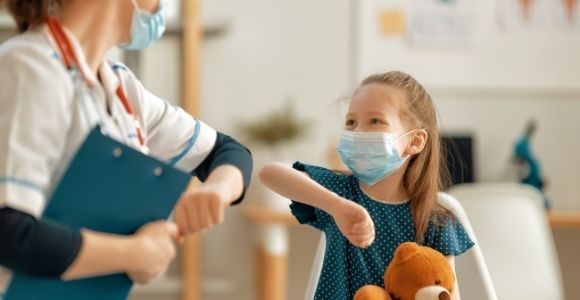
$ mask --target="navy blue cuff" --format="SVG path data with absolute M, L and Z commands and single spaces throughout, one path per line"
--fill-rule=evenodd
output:
M 4 266 L 13 271 L 40 277 L 60 277 L 75 260 L 82 246 L 82 237 L 81 232 L 56 223 L 36 219 L 31 215 L 9 208 L 1 208 L 0 213 L 0 240 L 3 244 L 0 248 L 0 265 Z
M 193 176 L 197 176 L 201 181 L 205 181 L 209 175 L 213 170 L 222 165 L 232 165 L 236 167 L 241 171 L 243 178 L 243 191 L 241 196 L 231 204 L 234 205 L 240 203 L 244 197 L 247 189 L 250 183 L 253 165 L 251 152 L 241 144 L 229 136 L 222 133 L 218 132 L 216 142 L 212 150 L 206 159 L 192 173 Z

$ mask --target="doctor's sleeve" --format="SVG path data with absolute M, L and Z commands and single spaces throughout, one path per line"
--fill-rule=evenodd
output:
M 218 132 L 217 140 L 211 152 L 202 163 L 202 164 L 195 169 L 192 175 L 197 176 L 203 181 L 209 176 L 214 169 L 222 165 L 231 165 L 237 168 L 241 171 L 243 179 L 243 192 L 241 196 L 231 204 L 233 205 L 238 204 L 244 198 L 245 192 L 249 186 L 251 178 L 252 168 L 252 159 L 251 152 L 241 144 L 229 136 L 220 132 Z
M 37 219 L 30 215 L 10 208 L 0 208 L 0 239 L 2 243 L 0 250 L 0 265 L 17 272 L 34 276 L 49 277 L 60 277 L 75 260 L 82 246 L 82 236 L 80 232 L 57 223 Z
M 151 154 L 199 178 L 204 181 L 214 169 L 222 165 L 231 165 L 239 169 L 243 178 L 244 191 L 241 197 L 233 203 L 238 203 L 243 197 L 250 182 L 252 167 L 252 159 L 250 151 L 234 139 L 222 133 L 216 131 L 203 122 L 194 118 L 179 107 L 175 107 L 160 99 L 143 89 L 143 95 L 142 112 L 146 129 L 146 138 Z

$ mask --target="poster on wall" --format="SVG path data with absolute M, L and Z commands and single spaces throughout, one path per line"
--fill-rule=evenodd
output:
M 580 0 L 500 0 L 500 6 L 499 23 L 501 28 L 507 31 L 538 30 L 559 30 L 563 29 L 576 30 L 580 30 Z
M 407 37 L 411 45 L 416 46 L 427 46 L 459 48 L 472 45 L 476 38 L 477 1 L 473 0 L 409 0 L 406 5 L 408 16 L 408 20 L 407 24 L 408 28 Z
M 360 3 L 372 3 L 371 5 L 376 9 L 378 25 L 378 29 L 381 35 L 386 38 L 399 38 L 404 36 L 407 31 L 407 4 L 405 0 L 373 0 L 375 1 L 357 2 Z

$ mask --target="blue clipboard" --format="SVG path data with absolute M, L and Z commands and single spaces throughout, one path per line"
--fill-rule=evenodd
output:
M 85 228 L 97 231 L 124 235 L 133 233 L 142 225 L 151 221 L 168 218 L 179 197 L 192 176 L 103 135 L 98 126 L 91 131 L 73 159 L 51 198 L 42 218 L 52 220 L 76 228 Z M 119 274 L 65 282 L 57 279 L 37 278 L 15 273 L 3 300 L 35 300 L 39 299 L 78 300 L 105 299 L 109 300 L 126 299 L 132 286 L 130 279 L 124 274 Z

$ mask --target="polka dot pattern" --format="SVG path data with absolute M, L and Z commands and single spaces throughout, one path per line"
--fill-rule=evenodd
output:
M 310 225 L 324 232 L 326 237 L 326 249 L 323 265 L 314 299 L 351 300 L 358 289 L 364 285 L 369 284 L 384 286 L 383 279 L 384 271 L 392 259 L 396 248 L 399 244 L 409 241 L 415 241 L 415 233 L 410 205 L 406 202 L 399 204 L 392 204 L 384 203 L 373 200 L 364 194 L 360 188 L 357 180 L 354 176 L 338 174 L 327 169 L 315 166 L 302 164 L 298 162 L 293 165 L 295 169 L 308 173 L 313 180 L 343 197 L 358 203 L 367 209 L 375 224 L 376 235 L 374 243 L 370 247 L 363 249 L 354 246 L 341 234 L 332 217 L 320 209 L 297 202 L 293 202 L 290 207 L 292 212 L 300 223 Z M 458 255 L 466 251 L 474 245 L 460 223 L 451 218 L 438 217 L 437 222 L 430 222 L 426 231 L 424 244 L 433 248 L 446 255 Z

